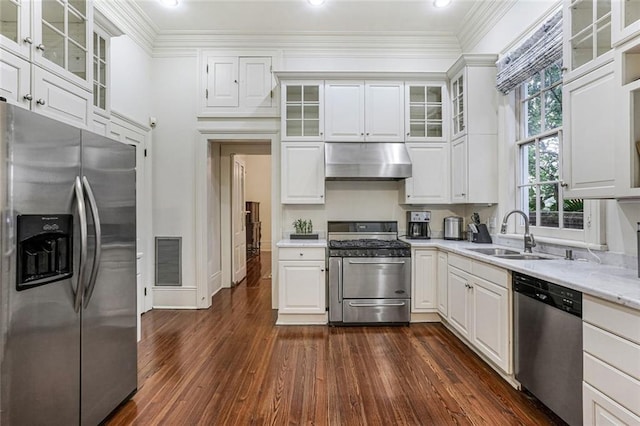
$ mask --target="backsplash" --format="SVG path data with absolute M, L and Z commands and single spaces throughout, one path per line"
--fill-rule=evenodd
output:
M 572 250 L 574 260 L 613 266 L 636 270 L 638 267 L 638 262 L 636 257 L 623 254 L 606 251 L 599 251 L 591 250 L 591 252 L 585 248 L 572 247 L 544 242 L 537 241 L 537 244 L 533 251 L 557 256 L 564 257 L 566 248 Z M 523 241 L 520 239 L 516 239 L 505 237 L 499 234 L 492 235 L 494 245 L 495 244 L 511 247 L 521 250 L 523 249 Z

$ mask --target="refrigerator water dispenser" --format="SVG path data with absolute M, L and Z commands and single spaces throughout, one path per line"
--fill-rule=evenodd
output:
M 73 215 L 18 215 L 17 222 L 18 249 L 17 254 L 17 274 L 16 289 L 19 291 L 69 278 L 73 275 Z

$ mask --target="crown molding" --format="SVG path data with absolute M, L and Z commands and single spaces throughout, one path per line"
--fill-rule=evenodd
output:
M 485 67 L 496 67 L 496 63 L 498 58 L 498 54 L 462 54 L 454 64 L 450 68 L 447 72 L 448 77 L 451 78 L 466 66 L 468 65 L 478 67 L 484 66 Z
M 436 81 L 445 80 L 447 76 L 445 72 L 361 72 L 357 71 L 349 72 L 294 71 L 273 71 L 277 80 L 364 80 L 389 80 L 396 81 L 401 80 L 406 81 L 410 80 L 425 81 Z
M 124 0 L 94 0 L 94 7 L 118 28 L 120 28 L 150 56 L 153 52 L 154 42 L 157 36 L 159 29 L 148 17 L 135 2 Z
M 355 49 L 362 50 L 387 50 L 410 52 L 433 52 L 460 53 L 460 48 L 457 37 L 453 33 L 441 32 L 421 32 L 417 33 L 395 32 L 388 32 L 354 33 L 350 32 L 320 33 L 303 33 L 289 32 L 265 34 L 253 34 L 226 32 L 181 31 L 160 33 L 155 40 L 154 53 L 169 49 L 190 48 L 266 49 L 307 50 L 311 49 L 316 50 L 346 51 Z
M 464 18 L 461 27 L 462 28 L 458 35 L 459 44 L 462 51 L 471 51 L 481 40 L 505 15 L 519 0 L 484 0 L 482 1 L 476 1 Z

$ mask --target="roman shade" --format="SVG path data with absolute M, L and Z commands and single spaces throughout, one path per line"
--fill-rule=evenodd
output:
M 536 73 L 547 67 L 562 58 L 562 45 L 563 31 L 562 10 L 559 10 L 529 37 L 516 48 L 505 55 L 497 62 L 497 70 L 496 87 L 502 94 L 507 94 Z

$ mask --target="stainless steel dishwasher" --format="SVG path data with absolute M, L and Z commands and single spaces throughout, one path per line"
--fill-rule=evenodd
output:
M 582 371 L 583 367 L 582 350 L 582 293 L 571 289 L 522 274 L 513 272 L 514 303 L 514 326 L 515 376 L 522 386 L 571 426 L 582 425 Z

